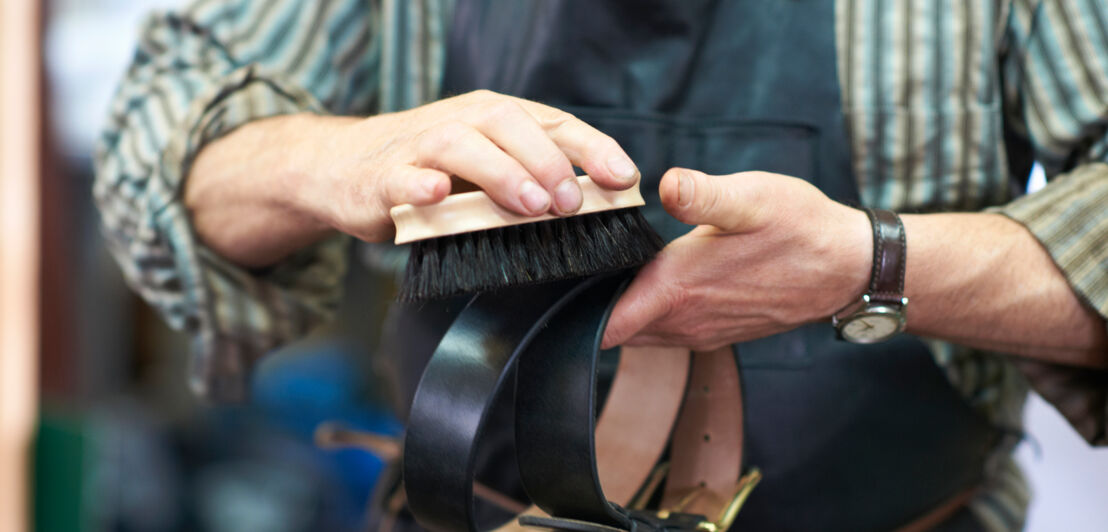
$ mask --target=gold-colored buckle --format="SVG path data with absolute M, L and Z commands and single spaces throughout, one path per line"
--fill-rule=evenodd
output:
M 758 484 L 762 477 L 760 470 L 755 467 L 741 477 L 733 489 L 730 501 L 719 514 L 715 521 L 702 521 L 697 526 L 697 530 L 703 532 L 725 532 L 730 528 L 753 489 Z M 668 518 L 671 514 L 683 511 L 696 497 L 700 495 L 700 490 L 688 494 L 680 500 L 671 508 L 667 510 L 662 510 L 657 513 L 658 517 L 664 519 Z

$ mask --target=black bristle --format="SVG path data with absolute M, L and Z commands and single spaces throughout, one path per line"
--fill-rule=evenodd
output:
M 639 266 L 650 261 L 665 243 L 643 217 L 638 208 L 626 208 L 425 240 L 413 243 L 400 299 L 411 302 L 438 299 L 460 294 L 494 290 L 513 286 L 585 276 Z

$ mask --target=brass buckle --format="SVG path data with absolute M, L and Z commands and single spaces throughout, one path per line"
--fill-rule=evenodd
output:
M 697 526 L 697 530 L 701 532 L 725 532 L 731 527 L 745 502 L 754 488 L 762 478 L 762 474 L 758 468 L 754 467 L 739 479 L 732 491 L 731 499 L 714 521 L 703 520 Z M 672 509 L 658 511 L 658 518 L 666 519 L 673 513 L 681 512 L 693 500 L 699 495 L 700 491 L 693 491 L 677 502 Z

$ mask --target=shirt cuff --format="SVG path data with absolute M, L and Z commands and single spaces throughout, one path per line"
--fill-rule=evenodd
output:
M 994 210 L 1022 223 L 1040 242 L 1063 273 L 1076 294 L 1103 317 L 1108 316 L 1108 165 L 1100 162 L 1081 166 L 1069 173 L 1055 179 L 1040 191 L 1027 195 Z M 1023 372 L 1032 386 L 1044 399 L 1053 404 L 1083 438 L 1093 445 L 1108 445 L 1108 371 L 1065 366 L 1034 361 L 1022 361 L 1016 364 Z
M 283 83 L 278 76 L 263 75 L 255 64 L 231 72 L 194 100 L 187 115 L 161 156 L 158 185 L 173 188 L 159 197 L 172 198 L 156 212 L 157 232 L 168 236 L 187 303 L 178 326 L 193 336 L 190 366 L 190 385 L 197 394 L 214 401 L 240 401 L 248 398 L 249 378 L 255 362 L 268 352 L 303 335 L 334 313 L 341 296 L 341 281 L 345 273 L 348 237 L 339 235 L 305 249 L 264 272 L 251 272 L 222 258 L 199 242 L 181 198 L 181 189 L 194 157 L 205 145 L 246 123 L 268 117 L 303 112 L 324 112 L 314 96 L 290 83 Z
M 1058 177 L 1041 190 L 1022 197 L 995 210 L 1023 224 L 1041 243 L 1061 270 L 1077 294 L 1102 316 L 1108 316 L 1108 206 L 1108 164 L 1094 163 L 1079 167 L 1068 174 Z

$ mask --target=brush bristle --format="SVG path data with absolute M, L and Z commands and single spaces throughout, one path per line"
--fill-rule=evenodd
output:
M 460 294 L 489 291 L 508 287 L 584 276 L 639 266 L 651 260 L 665 243 L 643 217 L 638 208 L 625 208 L 436 238 L 414 242 L 400 296 L 400 300 L 412 302 L 443 298 Z

